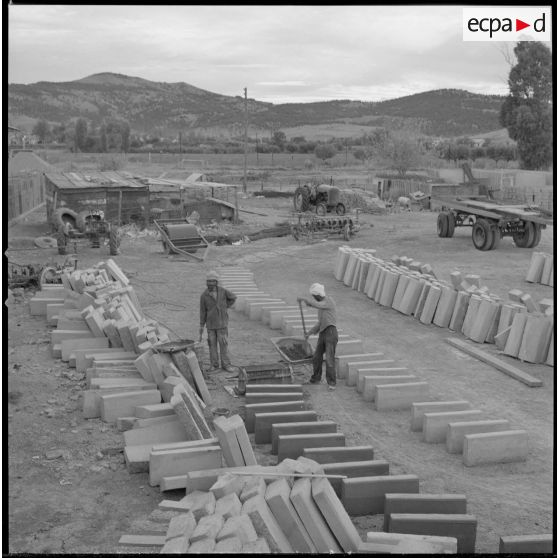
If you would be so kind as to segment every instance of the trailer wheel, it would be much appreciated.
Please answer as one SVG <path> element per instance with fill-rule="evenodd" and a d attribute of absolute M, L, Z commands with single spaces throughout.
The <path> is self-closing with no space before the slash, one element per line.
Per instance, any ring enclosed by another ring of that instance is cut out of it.
<path fill-rule="evenodd" d="M 309 189 L 304 186 L 296 188 L 294 196 L 293 201 L 295 211 L 303 212 L 309 210 L 310 200 L 310 194 L 308 190 Z"/>
<path fill-rule="evenodd" d="M 529 248 L 536 239 L 536 227 L 535 223 L 528 221 L 530 222 L 525 222 L 525 226 L 524 231 L 520 232 L 513 233 L 512 237 L 516 246 L 520 248 Z"/>
<path fill-rule="evenodd" d="M 494 240 L 494 233 L 491 227 L 490 222 L 485 219 L 477 219 L 472 229 L 472 237 L 473 243 L 476 249 L 484 251 L 490 250 Z"/>
<path fill-rule="evenodd" d="M 455 217 L 453 213 L 448 211 L 447 216 L 447 224 L 446 237 L 450 238 L 453 237 L 455 230 Z"/>
<path fill-rule="evenodd" d="M 499 247 L 500 241 L 502 237 L 500 228 L 499 227 L 493 230 L 493 239 L 492 244 L 489 250 L 497 249 Z"/>
<path fill-rule="evenodd" d="M 438 236 L 443 238 L 447 236 L 448 224 L 448 219 L 447 212 L 441 212 L 438 214 L 437 223 L 437 230 Z"/>
<path fill-rule="evenodd" d="M 535 232 L 533 240 L 528 246 L 528 248 L 533 248 L 537 246 L 540 243 L 542 232 L 540 225 L 535 225 Z"/>

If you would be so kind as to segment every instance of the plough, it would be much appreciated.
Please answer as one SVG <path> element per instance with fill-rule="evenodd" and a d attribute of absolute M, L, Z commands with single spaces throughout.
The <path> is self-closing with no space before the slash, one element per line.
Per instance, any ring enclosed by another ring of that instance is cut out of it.
<path fill-rule="evenodd" d="M 330 216 L 322 216 L 306 213 L 293 213 L 291 220 L 291 233 L 294 239 L 298 241 L 303 238 L 307 240 L 312 240 L 316 238 L 327 238 L 333 235 L 340 235 L 345 241 L 349 241 L 360 229 L 359 219 L 358 221 L 359 212 L 357 208 L 354 215 Z"/>

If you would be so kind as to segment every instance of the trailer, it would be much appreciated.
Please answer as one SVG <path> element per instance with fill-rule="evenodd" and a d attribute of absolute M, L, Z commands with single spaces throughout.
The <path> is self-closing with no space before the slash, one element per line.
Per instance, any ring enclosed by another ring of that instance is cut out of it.
<path fill-rule="evenodd" d="M 472 226 L 472 240 L 476 249 L 483 251 L 493 250 L 497 248 L 502 237 L 511 236 L 516 246 L 520 248 L 533 248 L 539 244 L 541 237 L 541 232 L 547 225 L 553 223 L 549 213 L 535 207 L 527 205 L 508 205 L 499 203 L 493 200 L 472 198 L 456 199 L 442 202 L 442 211 L 438 214 L 437 223 L 437 232 L 439 237 L 452 238 L 456 227 Z"/>

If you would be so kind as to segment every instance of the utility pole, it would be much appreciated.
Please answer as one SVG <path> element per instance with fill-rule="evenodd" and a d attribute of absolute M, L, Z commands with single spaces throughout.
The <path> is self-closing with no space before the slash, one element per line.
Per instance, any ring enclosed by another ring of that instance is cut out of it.
<path fill-rule="evenodd" d="M 257 166 L 259 166 L 259 151 L 258 140 L 257 131 L 256 134 L 256 150 Z"/>
<path fill-rule="evenodd" d="M 246 193 L 247 191 L 247 134 L 248 122 L 247 99 L 247 89 L 245 86 L 244 91 L 244 112 L 245 120 L 244 125 L 245 123 L 244 130 L 244 167 L 243 188 L 243 192 Z"/>

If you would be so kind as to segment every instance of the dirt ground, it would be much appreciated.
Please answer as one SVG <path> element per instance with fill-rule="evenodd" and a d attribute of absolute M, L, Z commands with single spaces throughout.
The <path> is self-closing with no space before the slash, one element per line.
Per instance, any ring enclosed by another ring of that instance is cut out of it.
<path fill-rule="evenodd" d="M 503 359 L 543 381 L 543 387 L 532 389 L 451 347 L 444 339 L 461 336 L 381 306 L 333 279 L 334 256 L 342 242 L 339 238 L 296 243 L 291 237 L 271 238 L 235 246 L 212 247 L 204 264 L 162 254 L 161 244 L 154 236 L 124 237 L 117 261 L 131 281 L 146 314 L 170 328 L 176 337 L 196 339 L 198 324 L 198 303 L 208 268 L 233 265 L 252 269 L 258 287 L 292 304 L 317 280 L 337 302 L 339 328 L 353 337 L 362 339 L 365 351 L 380 351 L 428 382 L 434 399 L 465 399 L 491 419 L 508 419 L 513 427 L 529 431 L 529 457 L 527 462 L 464 468 L 460 456 L 447 454 L 443 445 L 422 443 L 419 433 L 411 432 L 409 411 L 378 412 L 355 391 L 339 382 L 336 392 L 328 392 L 326 384 L 305 387 L 305 394 L 321 418 L 334 420 L 350 445 L 373 444 L 376 458 L 389 461 L 391 474 L 417 474 L 422 493 L 461 493 L 467 496 L 468 512 L 478 517 L 476 553 L 497 553 L 499 536 L 550 533 L 553 527 L 554 370 L 547 366 L 524 363 L 507 357 Z M 114 426 L 82 417 L 80 395 L 85 385 L 83 377 L 50 355 L 50 328 L 43 317 L 30 317 L 27 302 L 33 293 L 28 291 L 8 305 L 4 352 L 8 354 L 7 383 L 7 414 L 9 498 L 9 545 L 4 552 L 63 553 L 111 553 L 141 550 L 118 546 L 121 534 L 141 531 L 141 523 L 163 498 L 181 498 L 181 490 L 163 494 L 149 485 L 147 474 L 129 474 L 124 464 L 122 435 Z M 537 299 L 554 297 L 553 288 L 524 282 L 532 250 L 517 249 L 507 237 L 497 251 L 481 252 L 473 248 L 469 229 L 457 230 L 453 239 L 440 239 L 436 234 L 436 213 L 417 212 L 386 215 L 361 215 L 362 228 L 349 245 L 377 249 L 377 257 L 410 256 L 432 266 L 438 278 L 447 279 L 453 270 L 478 274 L 491 291 L 505 298 L 511 288 L 519 288 Z M 230 345 L 234 365 L 275 362 L 280 358 L 269 339 L 278 333 L 232 310 L 230 314 Z M 48 231 L 40 211 L 8 231 L 10 245 L 19 249 L 7 251 L 9 261 L 36 263 L 64 260 L 51 249 L 33 249 L 30 239 Z M 242 218 L 252 226 L 269 226 L 288 217 L 291 200 L 282 199 L 242 198 L 240 208 L 265 213 L 265 217 L 242 213 Z M 224 371 L 207 379 L 216 407 L 242 413 L 243 398 L 230 396 L 223 386 L 235 386 Z M 84 268 L 108 257 L 107 249 L 78 251 L 79 267 Z M 353 518 L 360 532 L 381 529 L 382 515 Z M 549 226 L 536 250 L 552 253 L 554 229 Z M 274 463 L 267 444 L 254 447 L 259 463 Z M 305 381 L 310 372 L 302 366 L 295 367 L 295 380 Z M 484 349 L 495 353 L 494 346 L 484 345 Z"/>

